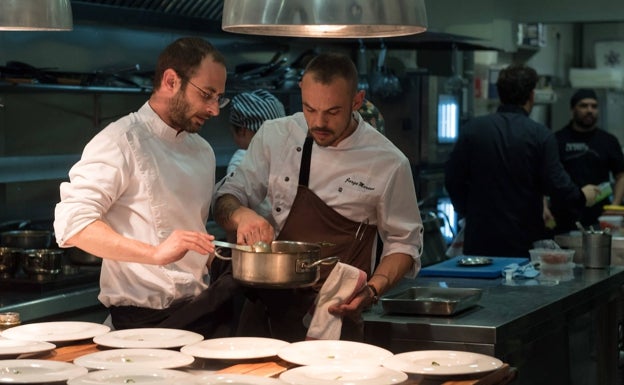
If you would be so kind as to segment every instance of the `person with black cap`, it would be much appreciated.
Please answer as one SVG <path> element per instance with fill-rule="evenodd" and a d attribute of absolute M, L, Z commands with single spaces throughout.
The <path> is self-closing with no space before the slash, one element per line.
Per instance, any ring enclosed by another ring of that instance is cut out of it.
<path fill-rule="evenodd" d="M 266 120 L 277 119 L 286 115 L 284 106 L 278 98 L 266 90 L 260 89 L 249 92 L 243 92 L 233 97 L 230 103 L 230 114 L 229 121 L 231 128 L 233 139 L 239 148 L 232 157 L 228 165 L 227 172 L 228 174 L 232 172 L 240 162 L 246 151 L 252 138 Z"/>
<path fill-rule="evenodd" d="M 574 182 L 578 185 L 592 184 L 610 186 L 611 180 L 615 181 L 612 188 L 614 204 L 621 204 L 624 196 L 624 156 L 618 139 L 610 133 L 598 127 L 599 107 L 597 93 L 591 89 L 578 89 L 570 99 L 570 106 L 572 117 L 569 123 L 560 130 L 555 133 L 562 164 Z M 603 206 L 611 202 L 609 194 L 592 206 L 576 210 L 555 198 L 551 196 L 551 210 L 556 226 L 554 232 L 561 233 L 576 229 L 575 221 L 579 221 L 585 226 L 593 226 L 598 225 L 598 217 L 603 213 Z"/>
<path fill-rule="evenodd" d="M 534 242 L 543 239 L 547 233 L 542 217 L 544 195 L 556 196 L 571 207 L 582 207 L 593 203 L 598 190 L 596 186 L 588 185 L 581 188 L 573 183 L 561 164 L 557 151 L 557 143 L 552 132 L 546 127 L 530 118 L 529 114 L 533 106 L 538 75 L 533 68 L 523 65 L 512 65 L 500 71 L 496 85 L 501 103 L 495 113 L 477 117 L 467 122 L 463 128 L 445 166 L 445 185 L 455 210 L 465 219 L 463 252 L 467 255 L 475 255 L 528 257 Z"/>
<path fill-rule="evenodd" d="M 230 159 L 227 169 L 227 175 L 232 174 L 241 162 L 253 137 L 265 121 L 282 117 L 286 115 L 284 106 L 277 97 L 265 90 L 260 89 L 249 92 L 243 92 L 233 97 L 230 103 L 231 104 L 229 121 L 233 138 L 238 148 Z M 265 218 L 270 218 L 270 203 L 266 198 L 262 203 L 256 206 L 252 208 Z"/>

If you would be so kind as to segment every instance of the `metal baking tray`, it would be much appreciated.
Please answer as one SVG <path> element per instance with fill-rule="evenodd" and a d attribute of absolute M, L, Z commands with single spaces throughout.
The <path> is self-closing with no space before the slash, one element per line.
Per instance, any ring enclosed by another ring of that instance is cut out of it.
<path fill-rule="evenodd" d="M 412 287 L 408 289 L 393 295 L 389 295 L 381 298 L 382 306 L 385 312 L 391 313 L 415 314 L 420 315 L 452 315 L 476 305 L 480 299 L 482 294 L 482 290 L 474 288 L 453 288 L 431 287 Z"/>

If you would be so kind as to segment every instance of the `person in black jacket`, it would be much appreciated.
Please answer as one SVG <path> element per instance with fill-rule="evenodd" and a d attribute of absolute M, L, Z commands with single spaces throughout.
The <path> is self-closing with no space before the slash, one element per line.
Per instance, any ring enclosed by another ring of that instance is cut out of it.
<path fill-rule="evenodd" d="M 579 185 L 590 183 L 595 184 L 602 184 L 606 187 L 611 187 L 610 181 L 612 176 L 614 183 L 612 188 L 613 194 L 613 204 L 620 205 L 624 196 L 624 157 L 618 138 L 597 126 L 599 112 L 598 97 L 593 89 L 578 89 L 570 99 L 570 105 L 572 117 L 569 123 L 555 134 L 558 143 L 561 162 L 575 183 Z M 555 227 L 554 232 L 559 233 L 567 232 L 576 228 L 576 220 L 586 227 L 593 226 L 599 227 L 598 218 L 603 212 L 603 206 L 611 203 L 611 194 L 605 194 L 595 205 L 577 210 L 571 209 L 563 202 L 551 197 L 551 214 L 554 218 Z M 550 213 L 545 210 L 545 217 Z"/>
<path fill-rule="evenodd" d="M 496 86 L 501 104 L 495 113 L 472 119 L 461 128 L 458 140 L 446 164 L 445 171 L 445 185 L 455 209 L 465 220 L 464 255 L 514 256 L 527 256 L 534 242 L 544 238 L 546 233 L 543 218 L 543 195 L 554 196 L 572 207 L 592 206 L 599 189 L 594 185 L 585 185 L 582 189 L 573 183 L 560 162 L 555 138 L 552 132 L 543 125 L 532 120 L 528 116 L 534 103 L 534 89 L 539 78 L 535 70 L 523 65 L 512 65 L 500 71 Z"/>

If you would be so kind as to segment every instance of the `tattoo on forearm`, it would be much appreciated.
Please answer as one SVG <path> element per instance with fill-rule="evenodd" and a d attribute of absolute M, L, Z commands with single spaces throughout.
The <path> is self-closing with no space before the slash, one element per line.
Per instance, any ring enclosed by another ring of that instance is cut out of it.
<path fill-rule="evenodd" d="M 233 195 L 227 194 L 218 199 L 215 204 L 215 211 L 214 213 L 216 221 L 221 224 L 224 225 L 230 222 L 233 212 L 240 207 L 241 207 L 241 203 Z"/>

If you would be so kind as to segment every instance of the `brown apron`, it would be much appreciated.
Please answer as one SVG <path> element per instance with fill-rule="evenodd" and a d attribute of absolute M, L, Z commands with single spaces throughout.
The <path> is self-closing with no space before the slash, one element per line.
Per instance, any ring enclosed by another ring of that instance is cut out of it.
<path fill-rule="evenodd" d="M 297 194 L 287 219 L 277 239 L 316 243 L 331 244 L 331 246 L 322 246 L 321 257 L 339 256 L 341 262 L 354 266 L 364 271 L 370 276 L 372 268 L 371 263 L 373 245 L 377 235 L 377 228 L 365 221 L 359 223 L 346 218 L 327 205 L 307 187 L 309 179 L 311 153 L 313 141 L 312 137 L 307 137 L 303 149 Z M 292 342 L 304 340 L 307 332 L 301 320 L 312 307 L 319 290 L 334 266 L 321 266 L 321 277 L 315 286 L 308 288 L 279 290 L 273 289 L 253 290 L 251 297 L 256 296 L 266 307 L 256 305 L 256 310 L 265 311 L 268 319 L 268 334 L 272 337 Z M 356 320 L 343 319 L 341 339 L 361 340 L 363 335 L 363 324 L 361 318 Z M 248 319 L 257 317 L 242 311 L 240 335 L 245 334 L 245 325 L 250 322 L 256 326 L 259 320 Z"/>

